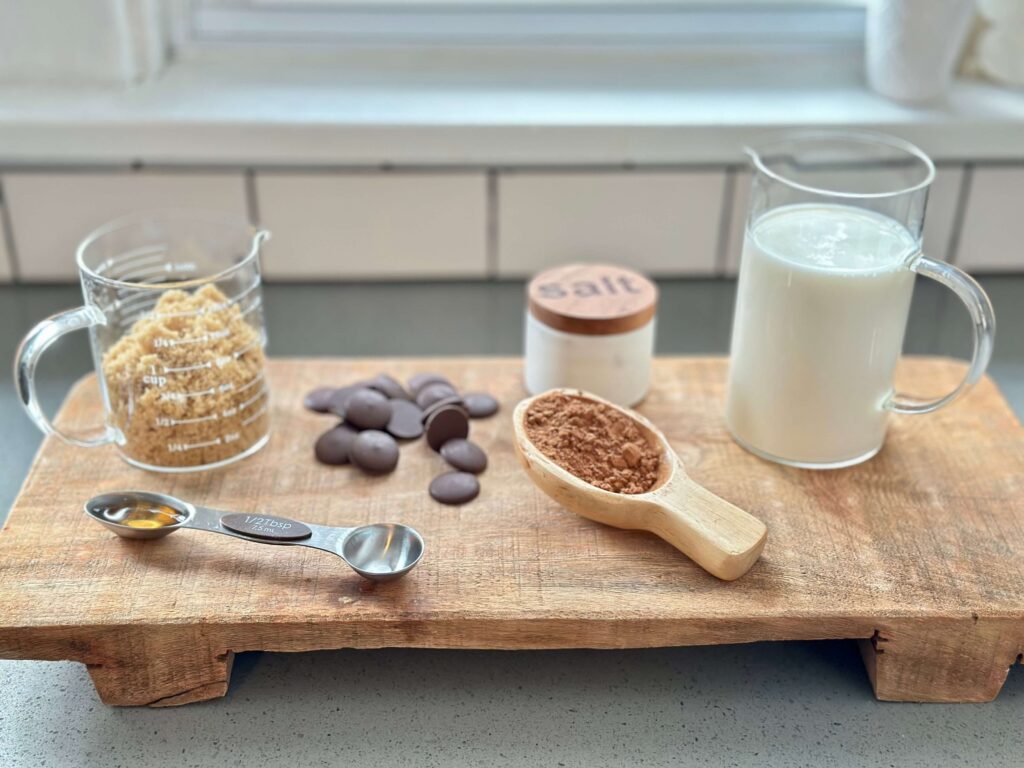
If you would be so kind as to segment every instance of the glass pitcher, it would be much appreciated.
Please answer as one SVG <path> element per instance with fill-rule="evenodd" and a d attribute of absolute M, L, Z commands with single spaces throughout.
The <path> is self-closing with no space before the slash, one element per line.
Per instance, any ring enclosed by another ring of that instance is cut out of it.
<path fill-rule="evenodd" d="M 259 258 L 261 246 L 268 234 L 248 225 L 198 213 L 164 212 L 133 215 L 105 225 L 88 236 L 77 249 L 77 262 L 85 304 L 44 320 L 28 333 L 16 354 L 15 382 L 24 408 L 42 431 L 79 446 L 90 447 L 113 443 L 127 462 L 144 469 L 172 472 L 216 468 L 259 451 L 269 438 L 268 386 L 264 375 L 265 336 Z M 89 434 L 71 434 L 54 425 L 41 410 L 36 391 L 35 372 L 40 357 L 57 338 L 78 329 L 88 329 L 105 410 L 104 426 Z"/>
<path fill-rule="evenodd" d="M 982 377 L 991 355 L 995 326 L 991 302 L 975 281 L 958 268 L 922 255 L 922 236 L 928 191 L 934 176 L 934 164 L 919 148 L 897 138 L 872 134 L 819 132 L 797 134 L 749 151 L 754 169 L 734 319 L 726 413 L 727 426 L 740 444 L 763 458 L 804 468 L 835 468 L 856 464 L 874 456 L 884 444 L 888 414 L 923 414 L 949 404 Z M 926 402 L 894 393 L 893 380 L 907 322 L 915 275 L 927 276 L 952 289 L 968 308 L 973 322 L 974 347 L 970 367 L 957 389 L 943 397 Z"/>

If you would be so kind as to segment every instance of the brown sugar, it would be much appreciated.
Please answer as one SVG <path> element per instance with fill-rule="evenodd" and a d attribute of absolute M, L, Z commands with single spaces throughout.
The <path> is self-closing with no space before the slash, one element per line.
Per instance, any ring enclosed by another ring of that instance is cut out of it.
<path fill-rule="evenodd" d="M 223 461 L 243 453 L 268 434 L 269 422 L 261 331 L 249 323 L 238 306 L 213 285 L 206 285 L 191 293 L 173 288 L 162 293 L 152 310 L 141 318 L 105 353 L 102 364 L 115 426 L 124 434 L 123 450 L 127 457 L 145 464 L 160 467 L 198 467 Z"/>
<path fill-rule="evenodd" d="M 657 480 L 660 462 L 660 452 L 650 445 L 634 420 L 607 405 L 584 398 L 561 394 L 551 394 L 538 399 L 527 409 L 525 426 L 528 438 L 546 456 L 577 477 L 601 489 L 628 494 L 639 494 L 650 490 Z"/>

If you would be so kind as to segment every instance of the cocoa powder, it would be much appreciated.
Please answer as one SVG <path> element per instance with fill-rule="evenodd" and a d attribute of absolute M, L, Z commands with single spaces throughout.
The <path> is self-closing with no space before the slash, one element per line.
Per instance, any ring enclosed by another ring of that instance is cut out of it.
<path fill-rule="evenodd" d="M 660 452 L 648 443 L 635 421 L 609 406 L 580 397 L 562 394 L 550 394 L 537 399 L 527 410 L 525 423 L 526 433 L 531 442 L 546 456 L 577 477 L 601 489 L 626 494 L 639 494 L 650 490 L 657 480 L 660 461 Z"/>

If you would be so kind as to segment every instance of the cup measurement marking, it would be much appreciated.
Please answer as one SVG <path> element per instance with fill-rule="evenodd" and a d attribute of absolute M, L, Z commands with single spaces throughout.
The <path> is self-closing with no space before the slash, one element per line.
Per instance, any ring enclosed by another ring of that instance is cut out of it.
<path fill-rule="evenodd" d="M 263 373 L 258 373 L 258 374 L 245 383 L 238 387 L 237 388 L 237 392 L 242 392 L 248 389 L 258 383 L 263 381 Z"/>
<path fill-rule="evenodd" d="M 228 356 L 220 356 L 215 360 L 189 366 L 173 367 L 165 366 L 161 366 L 161 373 L 165 374 L 170 373 L 182 373 L 206 369 L 210 369 L 215 367 L 222 368 L 234 360 L 236 360 L 245 354 L 258 346 L 265 347 L 265 342 L 261 339 L 246 345 Z M 156 376 L 155 366 L 151 366 L 151 372 Z"/>
<path fill-rule="evenodd" d="M 212 363 L 208 362 L 187 366 L 174 367 L 161 366 L 162 373 L 182 373 L 205 369 L 212 367 Z M 151 369 L 156 367 L 151 365 Z"/>
<path fill-rule="evenodd" d="M 140 267 L 146 267 L 149 271 L 124 272 L 115 279 L 125 282 L 149 284 L 156 278 L 163 278 L 162 282 L 167 282 L 166 277 L 177 273 L 194 274 L 199 270 L 196 263 L 191 261 L 175 262 L 168 261 L 160 265 L 150 265 L 139 262 L 131 266 Z"/>
<path fill-rule="evenodd" d="M 253 412 L 254 413 L 241 422 L 243 426 L 249 426 L 265 414 L 268 410 L 266 401 L 260 408 Z"/>
<path fill-rule="evenodd" d="M 227 310 L 231 307 L 237 305 L 239 301 L 229 301 L 196 310 L 177 312 L 166 312 L 162 313 L 148 312 L 135 315 L 125 319 L 134 322 L 141 318 L 158 319 L 166 319 L 204 316 Z M 239 311 L 241 315 L 245 316 L 259 308 L 262 303 L 258 296 L 249 306 Z"/>
<path fill-rule="evenodd" d="M 161 393 L 161 399 L 181 402 L 189 398 L 220 394 L 235 391 L 239 393 L 243 392 L 264 380 L 262 371 L 245 383 L 237 387 L 230 381 L 201 390 L 189 392 L 170 391 Z M 239 406 L 241 408 L 245 407 L 259 397 L 262 392 L 266 391 L 265 387 L 252 398 Z M 144 381 L 149 378 L 160 379 L 164 377 L 152 377 L 148 375 L 143 377 Z"/>
<path fill-rule="evenodd" d="M 155 426 L 160 427 L 171 427 L 190 424 L 200 423 L 217 420 L 221 418 L 221 414 L 211 414 L 207 416 L 183 419 L 179 419 L 166 417 L 157 417 L 155 420 Z"/>
<path fill-rule="evenodd" d="M 254 397 L 235 407 L 228 408 L 220 412 L 200 417 L 182 419 L 167 417 L 157 417 L 153 423 L 157 428 L 169 428 L 182 425 L 192 424 L 231 418 L 237 415 L 239 411 L 246 409 L 269 392 L 264 388 Z M 267 403 L 265 403 L 240 423 L 244 426 L 249 426 L 267 412 Z"/>
<path fill-rule="evenodd" d="M 115 300 L 112 305 L 111 309 L 122 309 L 143 304 L 148 301 L 156 302 L 162 292 L 159 285 L 145 286 L 154 290 L 150 292 L 139 292 L 139 288 L 132 288 L 126 297 Z M 200 313 L 216 311 L 236 303 L 261 286 L 257 279 L 237 294 L 229 297 L 223 302 L 213 305 L 209 308 L 196 311 Z"/>
<path fill-rule="evenodd" d="M 152 269 L 133 272 L 126 272 L 118 278 L 123 281 L 145 285 L 157 285 L 163 282 L 168 282 L 167 277 L 175 271 L 170 264 L 165 264 L 161 267 L 158 267 L 154 270 Z M 191 270 L 186 269 L 181 271 L 195 271 L 195 267 L 193 264 Z"/>
<path fill-rule="evenodd" d="M 167 392 L 161 393 L 161 400 L 166 401 L 183 402 L 189 398 L 206 396 L 216 394 L 219 392 L 228 392 L 233 388 L 233 384 L 227 383 L 221 385 L 198 391 L 190 392 Z"/>
<path fill-rule="evenodd" d="M 194 443 L 167 443 L 167 450 L 172 453 L 177 453 L 184 452 L 201 448 L 216 446 L 222 444 L 221 436 L 210 440 Z"/>
<path fill-rule="evenodd" d="M 205 336 L 179 339 L 163 337 L 154 338 L 153 345 L 155 349 L 169 348 L 186 345 L 208 343 L 230 337 L 230 329 L 224 329 L 222 330 L 203 335 Z"/>
<path fill-rule="evenodd" d="M 117 256 L 111 257 L 99 264 L 94 270 L 96 274 L 114 279 L 121 279 L 114 275 L 105 275 L 106 271 L 116 266 L 121 267 L 128 265 L 136 267 L 140 265 L 166 258 L 166 246 L 144 246 Z"/>
<path fill-rule="evenodd" d="M 244 410 L 256 402 L 268 392 L 267 388 L 263 387 L 256 395 L 243 402 L 238 405 L 238 410 Z"/>
<path fill-rule="evenodd" d="M 242 347 L 234 352 L 230 358 L 219 358 L 217 364 L 221 367 L 232 359 L 237 359 L 252 350 L 258 347 L 265 348 L 266 341 L 261 333 L 260 338 L 259 338 Z"/>
<path fill-rule="evenodd" d="M 224 367 L 233 361 L 238 359 L 257 347 L 265 348 L 266 344 L 265 336 L 261 333 L 259 338 L 242 347 L 228 355 L 222 355 L 213 360 L 186 366 L 170 366 L 162 365 L 158 368 L 153 363 L 149 367 L 149 373 L 143 377 L 143 382 L 161 387 L 167 385 L 166 374 L 194 372 L 193 371 Z"/>
<path fill-rule="evenodd" d="M 261 286 L 258 281 L 227 300 L 201 309 L 181 312 L 169 312 L 157 313 L 151 311 L 158 299 L 158 295 L 140 294 L 136 293 L 123 300 L 118 298 L 109 306 L 109 311 L 120 311 L 125 313 L 121 321 L 125 323 L 134 323 L 143 318 L 166 319 L 202 316 L 226 310 L 240 303 L 242 299 Z M 256 296 L 252 303 L 240 312 L 244 317 L 262 306 L 262 296 Z"/>
<path fill-rule="evenodd" d="M 133 323 L 141 319 L 169 319 L 191 317 L 199 317 L 214 314 L 228 309 L 239 304 L 241 300 L 231 300 L 197 310 L 193 310 L 178 312 L 158 312 L 146 311 L 156 305 L 154 301 L 149 300 L 148 304 L 140 304 L 132 309 L 140 310 L 123 318 L 122 322 Z M 240 315 L 245 316 L 258 309 L 263 305 L 260 297 L 256 297 L 245 309 L 240 310 Z"/>
<path fill-rule="evenodd" d="M 230 432 L 220 436 L 216 437 L 209 440 L 192 443 L 171 442 L 166 444 L 167 450 L 173 453 L 177 453 L 209 447 L 230 444 L 239 440 L 242 435 L 238 432 Z"/>

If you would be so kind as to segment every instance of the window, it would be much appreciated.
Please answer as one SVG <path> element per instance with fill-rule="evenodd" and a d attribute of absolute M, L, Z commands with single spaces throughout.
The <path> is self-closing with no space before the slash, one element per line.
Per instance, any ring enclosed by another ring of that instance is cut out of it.
<path fill-rule="evenodd" d="M 816 49 L 858 47 L 862 44 L 865 0 L 720 0 L 716 2 L 684 0 L 384 0 L 179 0 L 179 40 L 185 45 L 260 44 L 354 46 L 613 46 L 747 48 L 811 47 Z"/>

